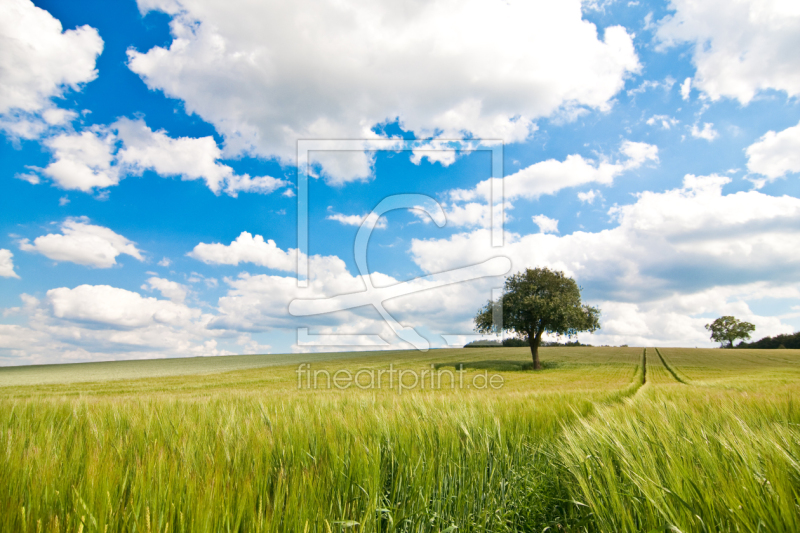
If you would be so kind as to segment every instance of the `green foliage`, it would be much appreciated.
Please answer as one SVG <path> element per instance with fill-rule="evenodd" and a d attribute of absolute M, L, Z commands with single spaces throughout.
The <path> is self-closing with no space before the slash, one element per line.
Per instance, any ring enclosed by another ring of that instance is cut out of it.
<path fill-rule="evenodd" d="M 523 339 L 512 337 L 504 339 L 503 338 L 502 345 L 506 347 L 528 347 L 529 343 L 527 339 Z"/>
<path fill-rule="evenodd" d="M 500 303 L 502 308 L 503 329 L 523 338 L 531 339 L 546 333 L 571 336 L 581 331 L 594 331 L 599 328 L 599 309 L 581 304 L 580 290 L 576 282 L 559 271 L 552 271 L 546 268 L 535 268 L 512 275 L 506 280 L 501 301 L 487 303 L 475 318 L 477 332 L 490 333 L 494 332 L 493 312 Z"/>
<path fill-rule="evenodd" d="M 719 343 L 724 347 L 732 348 L 735 340 L 740 339 L 749 339 L 751 334 L 755 329 L 755 325 L 748 322 L 740 321 L 732 316 L 723 316 L 704 326 L 711 332 L 710 338 Z"/>
<path fill-rule="evenodd" d="M 492 347 L 499 347 L 504 345 L 498 341 L 490 340 L 477 340 L 464 345 L 464 348 L 469 348 Z"/>
<path fill-rule="evenodd" d="M 581 331 L 596 331 L 599 327 L 600 309 L 582 304 L 580 290 L 576 282 L 560 271 L 553 271 L 546 268 L 536 268 L 517 273 L 507 278 L 504 287 L 504 294 L 496 301 L 490 301 L 480 310 L 475 318 L 475 330 L 481 333 L 498 333 L 496 316 L 502 315 L 502 330 L 511 332 L 517 337 L 527 340 L 531 348 L 535 368 L 539 369 L 538 348 L 543 334 L 547 333 L 571 337 Z"/>
<path fill-rule="evenodd" d="M 749 343 L 743 342 L 739 343 L 736 347 L 739 348 L 762 349 L 800 349 L 800 331 L 793 334 L 782 334 L 772 337 L 765 337 L 757 341 Z"/>

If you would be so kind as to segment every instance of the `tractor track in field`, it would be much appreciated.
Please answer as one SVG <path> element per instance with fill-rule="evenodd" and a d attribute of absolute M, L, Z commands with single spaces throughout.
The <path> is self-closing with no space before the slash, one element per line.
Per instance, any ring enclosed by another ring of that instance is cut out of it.
<path fill-rule="evenodd" d="M 664 367 L 672 376 L 676 381 L 682 384 L 687 385 L 691 384 L 684 378 L 680 377 L 675 369 L 669 364 L 661 353 L 658 348 L 654 348 L 656 353 Z"/>
<path fill-rule="evenodd" d="M 634 392 L 630 395 L 632 397 L 638 394 L 642 389 L 647 382 L 647 361 L 646 357 L 647 349 L 643 348 L 640 367 L 641 367 L 641 377 L 638 376 L 639 372 L 633 377 L 636 381 L 638 377 L 638 383 L 634 383 L 635 388 Z"/>

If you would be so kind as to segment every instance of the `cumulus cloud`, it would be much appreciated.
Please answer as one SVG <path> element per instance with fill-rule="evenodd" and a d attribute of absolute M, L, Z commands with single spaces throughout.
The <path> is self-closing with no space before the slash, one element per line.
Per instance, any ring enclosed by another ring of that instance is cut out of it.
<path fill-rule="evenodd" d="M 222 152 L 212 137 L 194 138 L 186 137 L 172 138 L 162 130 L 152 131 L 142 119 L 132 120 L 124 118 L 107 127 L 97 127 L 77 133 L 64 133 L 46 139 L 44 143 L 53 154 L 53 161 L 41 172 L 62 188 L 89 192 L 114 186 L 125 176 L 140 175 L 147 171 L 152 171 L 163 177 L 179 177 L 183 180 L 202 180 L 215 195 L 223 192 L 235 198 L 241 192 L 268 194 L 288 185 L 287 181 L 269 176 L 252 177 L 247 174 L 237 175 L 230 166 L 219 163 Z M 40 180 L 34 174 L 32 178 L 20 176 L 34 184 Z"/>
<path fill-rule="evenodd" d="M 687 174 L 682 187 L 664 192 L 642 192 L 633 204 L 613 207 L 609 212 L 617 226 L 598 232 L 577 232 L 561 236 L 541 233 L 522 236 L 509 233 L 501 253 L 512 260 L 514 271 L 539 265 L 556 268 L 576 277 L 593 301 L 633 304 L 657 314 L 659 303 L 669 298 L 725 289 L 729 301 L 742 296 L 742 287 L 760 283 L 779 295 L 781 290 L 797 290 L 800 271 L 800 237 L 794 229 L 800 221 L 800 199 L 789 196 L 774 197 L 753 191 L 724 195 L 721 188 L 731 180 L 720 176 L 698 177 Z M 467 233 L 457 234 L 445 239 L 413 240 L 411 250 L 415 262 L 426 272 L 440 272 L 498 255 L 485 228 Z M 688 307 L 687 315 L 724 310 L 720 305 L 701 308 Z M 758 298 L 758 292 L 750 292 L 748 298 Z M 675 339 L 684 338 L 675 331 Z"/>
<path fill-rule="evenodd" d="M 672 0 L 671 7 L 676 12 L 662 21 L 657 34 L 664 46 L 672 46 L 684 43 L 694 44 L 693 61 L 696 67 L 693 84 L 714 101 L 722 97 L 734 98 L 746 105 L 760 91 L 771 89 L 785 92 L 790 96 L 800 95 L 800 57 L 795 51 L 800 48 L 800 3 L 783 0 L 715 0 L 699 2 L 694 0 Z M 684 99 L 688 98 L 690 84 L 685 83 L 686 89 L 681 88 Z"/>
<path fill-rule="evenodd" d="M 217 161 L 223 156 L 213 137 L 193 138 L 185 137 L 171 138 L 163 131 L 153 131 L 141 120 L 132 120 L 124 118 L 114 124 L 118 137 L 124 143 L 117 155 L 117 161 L 130 173 L 139 175 L 146 170 L 151 170 L 162 176 L 178 176 L 185 180 L 202 179 L 213 193 L 218 194 L 223 190 L 228 194 L 235 197 L 241 192 L 269 193 L 288 184 L 288 182 L 268 176 L 254 177 L 247 175 L 236 175 L 232 168 Z"/>
<path fill-rule="evenodd" d="M 148 291 L 157 290 L 166 298 L 175 303 L 181 304 L 184 303 L 189 291 L 187 286 L 172 281 L 154 276 L 147 280 L 147 282 L 141 288 Z"/>
<path fill-rule="evenodd" d="M 188 287 L 153 275 L 143 286 L 144 291 L 156 290 L 171 301 L 144 296 L 131 291 L 104 285 L 83 285 L 73 288 L 62 287 L 49 291 L 42 303 L 37 300 L 17 312 L 29 314 L 29 326 L 0 326 L 0 359 L 17 364 L 23 363 L 176 356 L 229 354 L 217 342 L 235 342 L 238 351 L 267 352 L 270 346 L 255 342 L 251 335 L 277 328 L 312 327 L 313 340 L 293 347 L 297 351 L 325 350 L 337 345 L 343 333 L 367 339 L 370 334 L 386 339 L 378 348 L 384 349 L 408 347 L 369 305 L 346 310 L 299 318 L 288 313 L 289 303 L 298 298 L 322 298 L 348 293 L 362 293 L 366 287 L 362 276 L 350 274 L 343 260 L 334 256 L 312 256 L 310 260 L 309 288 L 298 288 L 295 275 L 253 275 L 246 273 L 223 279 L 228 288 L 226 294 L 218 300 L 215 315 L 206 314 L 185 304 Z M 390 276 L 375 272 L 369 277 L 385 299 L 385 307 L 405 327 L 415 327 L 431 336 L 434 344 L 443 343 L 435 331 L 458 334 L 471 331 L 471 303 L 491 297 L 491 288 L 503 284 L 496 276 L 461 284 L 457 273 L 445 273 L 440 280 L 451 284 L 442 287 L 434 280 L 411 280 L 415 293 L 405 294 L 404 285 Z M 294 250 L 283 250 L 259 236 L 253 237 L 245 232 L 230 245 L 212 247 L 206 259 L 211 263 L 249 262 L 288 270 L 294 268 Z M 193 273 L 188 282 L 217 281 Z M 491 273 L 481 266 L 480 273 Z M 312 304 L 325 306 L 325 301 Z"/>
<path fill-rule="evenodd" d="M 708 141 L 712 141 L 718 137 L 718 133 L 713 127 L 713 123 L 704 123 L 703 127 L 702 129 L 698 128 L 698 124 L 694 124 L 691 129 L 691 133 L 692 137 L 696 138 L 700 138 L 704 139 Z"/>
<path fill-rule="evenodd" d="M 298 288 L 295 276 L 255 275 L 241 273 L 237 278 L 224 278 L 229 288 L 227 294 L 219 299 L 217 315 L 210 326 L 243 331 L 263 331 L 273 328 L 313 327 L 314 334 L 334 335 L 327 339 L 319 339 L 315 342 L 327 342 L 329 347 L 337 345 L 335 335 L 377 335 L 386 341 L 386 348 L 411 347 L 400 339 L 369 303 L 365 293 L 366 286 L 362 276 L 349 273 L 341 259 L 331 256 L 313 256 L 311 260 L 308 288 Z M 423 332 L 433 333 L 433 343 L 442 343 L 435 331 L 446 333 L 466 333 L 472 330 L 473 308 L 491 297 L 491 288 L 501 286 L 503 281 L 487 271 L 487 277 L 468 282 L 459 282 L 458 272 L 444 273 L 441 277 L 446 285 L 423 279 L 417 279 L 402 283 L 390 276 L 375 272 L 369 274 L 373 284 L 380 293 L 385 308 L 405 327 L 414 327 Z M 309 305 L 318 314 L 298 317 L 292 314 L 290 304 L 296 299 L 316 300 Z M 348 295 L 349 302 L 360 302 L 361 306 L 346 310 L 334 310 L 328 300 L 319 300 L 337 295 Z"/>
<path fill-rule="evenodd" d="M 87 218 L 68 218 L 61 226 L 62 234 L 49 234 L 38 237 L 31 244 L 29 239 L 22 239 L 19 244 L 22 251 L 36 252 L 56 261 L 66 261 L 98 268 L 109 268 L 117 264 L 116 257 L 122 254 L 130 255 L 140 261 L 144 260 L 141 251 L 137 248 L 135 243 L 105 227 L 89 224 Z"/>
<path fill-rule="evenodd" d="M 242 347 L 244 354 L 267 354 L 271 353 L 272 346 L 260 343 L 252 338 L 250 334 L 242 334 L 237 339 L 237 344 Z"/>
<path fill-rule="evenodd" d="M 161 323 L 175 326 L 185 324 L 191 319 L 199 316 L 200 312 L 173 302 L 143 297 L 137 293 L 105 285 L 82 285 L 73 289 L 65 288 L 52 289 L 47 292 L 47 298 L 55 317 L 77 321 L 90 322 L 124 328 L 142 327 L 156 323 Z"/>
<path fill-rule="evenodd" d="M 458 268 L 500 255 L 509 257 L 515 270 L 533 266 L 546 266 L 564 270 L 582 285 L 588 300 L 604 308 L 603 329 L 591 340 L 596 343 L 686 344 L 709 345 L 702 315 L 732 313 L 757 324 L 760 334 L 772 334 L 792 329 L 778 319 L 759 316 L 744 302 L 766 297 L 800 297 L 800 239 L 794 230 L 800 222 L 800 200 L 789 196 L 775 197 L 753 191 L 722 194 L 727 177 L 686 175 L 682 186 L 673 190 L 641 193 L 634 203 L 609 209 L 616 226 L 599 232 L 577 232 L 563 236 L 544 233 L 521 236 L 508 233 L 504 249 L 492 248 L 488 230 L 480 229 L 442 239 L 412 241 L 412 257 L 425 273 L 442 272 L 443 279 L 456 279 Z M 299 288 L 294 275 L 241 274 L 223 279 L 228 291 L 218 301 L 215 315 L 205 315 L 180 303 L 182 295 L 168 293 L 177 287 L 157 276 L 148 280 L 146 290 L 157 290 L 174 301 L 160 300 L 105 286 L 50 290 L 39 311 L 46 314 L 40 329 L 52 338 L 58 333 L 61 342 L 70 335 L 85 335 L 100 348 L 117 349 L 128 341 L 137 350 L 158 345 L 170 353 L 180 344 L 193 354 L 221 336 L 237 336 L 240 346 L 255 346 L 242 336 L 277 328 L 311 327 L 318 336 L 312 345 L 296 346 L 297 350 L 329 349 L 339 334 L 377 335 L 387 341 L 384 348 L 405 346 L 370 306 L 329 313 L 325 301 L 316 303 L 322 315 L 298 318 L 287 311 L 295 298 L 320 298 L 364 291 L 365 279 L 348 271 L 344 262 L 336 256 L 312 256 L 308 288 Z M 440 287 L 430 281 L 414 280 L 410 283 L 421 292 L 403 295 L 403 284 L 385 274 L 371 273 L 371 280 L 386 298 L 385 306 L 404 326 L 418 327 L 421 331 L 463 334 L 471 330 L 472 314 L 503 282 L 491 277 Z M 291 273 L 297 251 L 281 249 L 267 239 L 244 232 L 233 243 L 200 246 L 191 253 L 211 264 L 251 263 Z M 8 330 L 7 338 L 19 339 L 22 332 Z M 109 326 L 100 338 L 97 325 Z M 39 333 L 28 331 L 30 339 Z"/>
<path fill-rule="evenodd" d="M 377 3 L 360 1 L 305 0 L 296 2 L 187 2 L 140 1 L 140 11 L 161 10 L 171 15 L 172 44 L 167 48 L 155 47 L 145 52 L 129 49 L 129 68 L 142 77 L 149 87 L 184 101 L 187 110 L 212 123 L 225 139 L 226 150 L 233 154 L 248 152 L 291 160 L 296 152 L 296 139 L 371 138 L 373 125 L 396 120 L 419 137 L 462 138 L 467 131 L 477 137 L 521 141 L 531 133 L 535 120 L 568 108 L 608 109 L 628 74 L 641 69 L 630 35 L 620 26 L 607 27 L 601 38 L 595 25 L 581 18 L 581 1 L 548 2 L 542 1 L 502 4 L 471 1 L 454 4 L 446 1 Z M 362 154 L 353 178 L 362 178 L 369 156 Z M 340 181 L 348 178 L 340 169 Z"/>
<path fill-rule="evenodd" d="M 658 146 L 641 142 L 623 141 L 619 151 L 624 157 L 613 163 L 607 160 L 594 161 L 575 154 L 567 156 L 564 162 L 552 159 L 536 163 L 502 179 L 505 199 L 511 201 L 521 198 L 535 199 L 542 195 L 555 193 L 562 189 L 592 183 L 610 185 L 616 177 L 627 171 L 641 167 L 645 162 L 658 162 Z M 490 197 L 492 178 L 481 182 L 473 189 L 456 189 L 449 192 L 449 196 L 455 201 L 469 201 L 480 198 L 487 202 Z"/>
<path fill-rule="evenodd" d="M 761 174 L 771 180 L 781 177 L 787 174 L 800 172 L 800 122 L 798 125 L 788 128 L 780 132 L 769 131 L 756 142 L 749 146 L 746 150 L 748 161 L 747 165 L 750 172 Z"/>
<path fill-rule="evenodd" d="M 244 231 L 229 245 L 218 243 L 200 243 L 187 255 L 208 264 L 240 265 L 238 263 L 250 263 L 269 268 L 282 271 L 294 271 L 297 267 L 297 249 L 291 249 L 284 251 L 280 249 L 272 239 L 265 241 L 261 235 L 253 235 L 248 232 Z"/>
<path fill-rule="evenodd" d="M 85 25 L 72 30 L 62 31 L 62 24 L 49 13 L 27 0 L 7 0 L 0 5 L 0 128 L 14 136 L 25 138 L 36 138 L 51 125 L 65 124 L 75 117 L 74 112 L 56 108 L 53 99 L 61 96 L 68 90 L 78 90 L 96 77 L 95 61 L 103 48 L 103 42 L 96 29 Z"/>
<path fill-rule="evenodd" d="M 19 276 L 15 273 L 14 268 L 13 259 L 13 254 L 10 250 L 4 249 L 0 249 L 0 277 L 8 277 L 19 278 Z"/>
<path fill-rule="evenodd" d="M 612 184 L 615 177 L 627 171 L 638 168 L 648 162 L 658 162 L 658 147 L 647 143 L 624 141 L 621 145 L 619 151 L 620 156 L 616 162 L 611 162 L 603 157 L 597 161 L 585 158 L 576 154 L 570 155 L 563 161 L 551 159 L 533 164 L 501 179 L 504 193 L 504 217 L 506 222 L 511 219 L 508 212 L 514 209 L 514 201 L 522 198 L 535 199 L 547 194 L 553 194 L 565 188 L 580 186 L 587 183 Z M 440 204 L 445 211 L 448 227 L 491 227 L 491 211 L 488 206 L 495 177 L 479 182 L 473 189 L 456 189 L 445 192 L 451 201 Z M 426 223 L 431 220 L 424 213 L 416 213 Z"/>
<path fill-rule="evenodd" d="M 142 296 L 138 293 L 106 285 L 81 285 L 74 288 L 61 287 L 47 291 L 45 298 L 41 301 L 27 295 L 22 295 L 24 307 L 16 310 L 28 316 L 26 325 L 0 325 L 0 360 L 5 364 L 31 364 L 119 359 L 136 359 L 160 357 L 182 357 L 233 354 L 218 346 L 218 339 L 234 336 L 238 333 L 207 327 L 212 317 L 180 303 Z"/>
<path fill-rule="evenodd" d="M 603 296 L 619 295 L 641 283 L 640 290 L 655 293 L 658 286 L 678 288 L 682 282 L 689 288 L 694 284 L 735 278 L 734 272 L 746 273 L 755 281 L 781 271 L 781 277 L 787 277 L 795 266 L 800 267 L 800 256 L 790 242 L 794 237 L 788 229 L 800 218 L 800 199 L 788 196 L 773 197 L 754 191 L 723 195 L 721 188 L 731 180 L 718 176 L 699 177 L 687 175 L 681 188 L 659 193 L 641 192 L 635 204 L 612 207 L 609 213 L 618 223 L 616 227 L 596 233 L 578 232 L 562 236 L 535 234 L 523 236 L 508 234 L 509 244 L 503 251 L 509 254 L 516 266 L 538 264 L 560 268 L 572 274 L 601 281 L 608 292 Z M 442 239 L 413 241 L 411 250 L 415 260 L 425 272 L 434 272 L 452 268 L 464 262 L 484 259 L 494 253 L 484 229 Z M 690 269 L 672 277 L 667 275 L 672 269 Z M 654 278 L 664 278 L 656 284 Z"/>
<path fill-rule="evenodd" d="M 409 347 L 379 315 L 364 297 L 367 285 L 361 274 L 351 274 L 339 256 L 310 256 L 308 287 L 300 288 L 294 275 L 276 275 L 241 273 L 235 277 L 225 277 L 224 282 L 228 287 L 227 293 L 218 300 L 218 314 L 209 322 L 209 327 L 246 332 L 257 332 L 277 328 L 312 327 L 315 338 L 311 346 L 294 346 L 299 351 L 330 348 L 337 345 L 337 335 L 379 335 L 387 342 L 380 344 L 386 348 Z M 442 274 L 445 286 L 431 280 L 417 279 L 409 282 L 414 291 L 408 295 L 404 290 L 405 285 L 392 277 L 378 272 L 368 274 L 373 286 L 379 290 L 386 309 L 405 327 L 438 328 L 445 333 L 462 333 L 471 331 L 472 310 L 468 303 L 490 298 L 492 286 L 502 286 L 502 281 L 485 266 L 479 266 L 479 271 L 495 277 L 460 283 L 459 272 Z M 212 253 L 196 255 L 216 264 L 234 264 L 238 262 L 248 262 L 276 269 L 295 270 L 295 250 L 282 250 L 271 242 L 245 232 L 230 245 L 213 245 Z M 311 316 L 296 316 L 290 313 L 290 303 L 296 299 L 320 299 L 347 294 L 348 301 L 361 302 L 358 307 L 335 311 L 328 301 L 313 302 L 311 306 L 317 313 Z M 432 340 L 442 344 L 438 336 Z"/>
<path fill-rule="evenodd" d="M 46 139 L 44 144 L 52 152 L 54 160 L 41 171 L 63 189 L 87 192 L 116 185 L 120 179 L 119 169 L 114 163 L 114 134 L 102 128 L 77 133 L 65 133 Z"/>
<path fill-rule="evenodd" d="M 676 294 L 656 301 L 637 303 L 613 301 L 606 301 L 598 303 L 603 311 L 602 328 L 597 334 L 589 336 L 594 344 L 615 344 L 671 346 L 708 346 L 711 342 L 704 326 L 711 320 L 698 315 L 706 314 L 719 315 L 732 315 L 755 324 L 757 338 L 784 333 L 792 333 L 794 329 L 790 325 L 782 323 L 779 317 L 757 315 L 744 300 L 756 301 L 766 297 L 799 297 L 800 293 L 796 287 L 773 287 L 768 283 L 755 283 L 742 286 L 718 287 L 686 295 Z"/>
<path fill-rule="evenodd" d="M 559 233 L 558 226 L 558 220 L 550 218 L 544 215 L 540 214 L 532 217 L 533 222 L 539 227 L 539 233 Z"/>

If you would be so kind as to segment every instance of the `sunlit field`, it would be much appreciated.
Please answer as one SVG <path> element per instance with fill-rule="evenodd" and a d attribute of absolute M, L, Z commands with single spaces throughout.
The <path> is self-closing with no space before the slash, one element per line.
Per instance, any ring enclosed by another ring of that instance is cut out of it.
<path fill-rule="evenodd" d="M 528 348 L 503 348 L 186 359 L 0 369 L 0 531 L 246 531 L 436 531 L 793 531 L 800 531 L 800 411 L 799 406 L 800 350 L 713 350 L 574 347 L 541 349 L 544 370 L 528 370 Z M 345 387 L 328 386 L 324 376 L 346 371 L 361 377 Z M 406 372 L 405 388 L 374 380 L 380 370 L 388 380 L 388 369 Z M 426 375 L 412 388 L 411 376 Z"/>

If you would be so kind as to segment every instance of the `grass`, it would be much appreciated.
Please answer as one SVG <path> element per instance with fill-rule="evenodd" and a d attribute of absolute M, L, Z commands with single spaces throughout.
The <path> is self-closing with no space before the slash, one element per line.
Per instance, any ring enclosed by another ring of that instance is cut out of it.
<path fill-rule="evenodd" d="M 541 349 L 545 370 L 527 371 L 528 349 L 500 348 L 291 356 L 292 365 L 274 355 L 208 359 L 95 364 L 84 376 L 73 367 L 15 369 L 16 384 L 0 369 L 0 451 L 0 531 L 170 531 L 410 531 L 666 531 L 800 531 L 800 411 L 797 402 L 800 351 L 750 351 L 575 347 Z M 464 369 L 465 384 L 482 373 L 502 375 L 503 388 L 380 389 L 298 389 L 298 363 L 309 362 L 313 371 L 405 369 L 419 371 Z"/>

